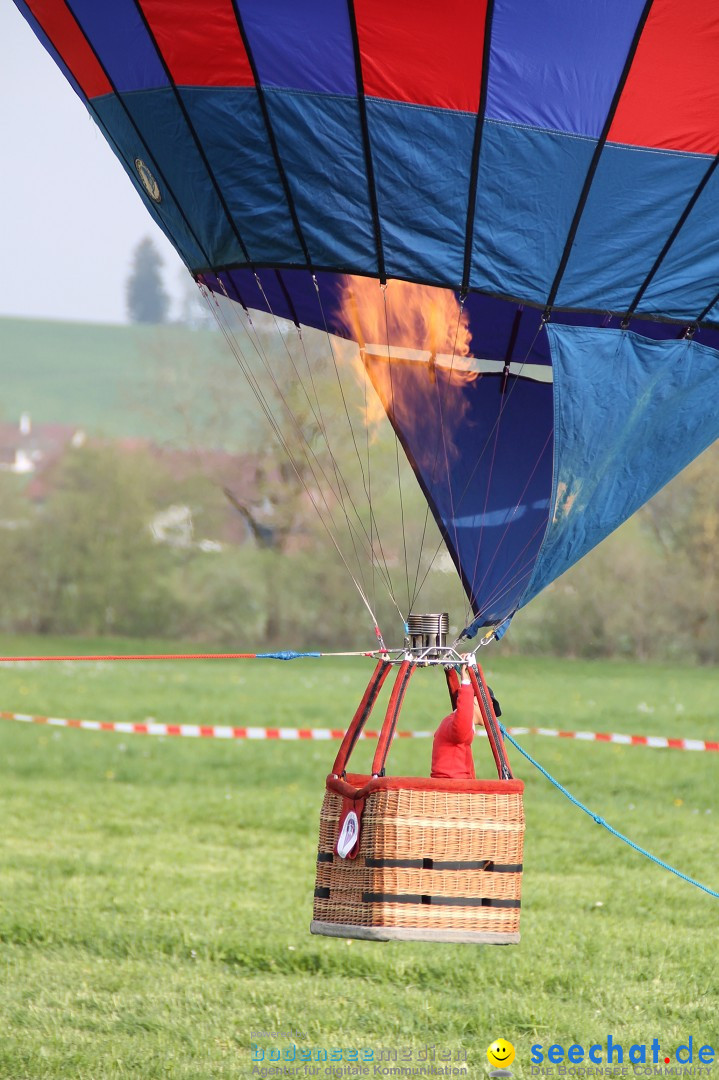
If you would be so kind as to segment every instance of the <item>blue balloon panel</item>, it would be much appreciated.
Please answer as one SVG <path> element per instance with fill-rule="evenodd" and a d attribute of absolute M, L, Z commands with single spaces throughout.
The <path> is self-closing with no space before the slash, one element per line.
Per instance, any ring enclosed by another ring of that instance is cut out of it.
<path fill-rule="evenodd" d="M 719 411 L 715 405 L 719 351 L 688 340 L 653 341 L 625 331 L 549 325 L 547 329 L 552 351 L 555 400 L 555 466 L 551 521 L 531 579 L 522 598 L 523 605 L 614 530 L 719 436 Z"/>

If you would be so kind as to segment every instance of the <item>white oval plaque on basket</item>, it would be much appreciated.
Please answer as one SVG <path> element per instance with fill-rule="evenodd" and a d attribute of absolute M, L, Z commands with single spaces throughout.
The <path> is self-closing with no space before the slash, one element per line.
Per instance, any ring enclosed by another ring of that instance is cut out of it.
<path fill-rule="evenodd" d="M 357 815 L 354 810 L 350 810 L 345 817 L 338 839 L 336 849 L 338 855 L 345 860 L 356 844 L 359 830 L 359 823 Z"/>

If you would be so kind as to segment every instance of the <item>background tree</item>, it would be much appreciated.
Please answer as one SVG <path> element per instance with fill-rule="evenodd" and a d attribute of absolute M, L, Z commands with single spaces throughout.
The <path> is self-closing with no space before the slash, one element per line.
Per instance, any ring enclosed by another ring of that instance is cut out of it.
<path fill-rule="evenodd" d="M 144 238 L 134 250 L 131 270 L 126 286 L 127 309 L 131 323 L 158 324 L 166 322 L 169 308 L 169 297 L 164 288 L 160 269 L 163 262 L 151 238 Z"/>
<path fill-rule="evenodd" d="M 153 489 L 159 482 L 150 456 L 119 454 L 111 446 L 78 448 L 70 450 L 62 461 L 55 485 L 39 516 L 38 525 L 23 541 L 29 563 L 34 567 L 29 606 L 32 616 L 31 629 L 43 632 L 78 633 L 162 633 L 172 625 L 173 604 L 165 583 L 165 575 L 172 562 L 170 550 L 154 542 L 149 526 L 156 503 Z"/>

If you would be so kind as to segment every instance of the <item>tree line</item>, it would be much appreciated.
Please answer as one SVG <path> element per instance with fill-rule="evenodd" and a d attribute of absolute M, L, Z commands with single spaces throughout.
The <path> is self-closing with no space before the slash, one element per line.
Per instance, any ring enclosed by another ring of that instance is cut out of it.
<path fill-rule="evenodd" d="M 3 516 L 0 526 L 0 557 L 5 571 L 0 627 L 5 632 L 149 636 L 212 642 L 233 649 L 367 647 L 373 644 L 372 626 L 341 561 L 337 558 L 321 527 L 297 495 L 293 508 L 280 497 L 289 477 L 268 473 L 263 502 L 243 510 L 253 516 L 274 497 L 287 514 L 270 516 L 274 526 L 263 534 L 248 526 L 244 543 L 216 545 L 209 550 L 197 543 L 175 545 L 159 541 L 150 528 L 154 515 L 169 505 L 188 505 L 196 538 L 218 535 L 218 521 L 232 509 L 226 491 L 200 471 L 178 482 L 148 452 L 121 453 L 113 446 L 93 445 L 68 450 L 44 504 L 36 506 L 23 497 L 15 477 L 0 473 Z M 716 445 L 636 516 L 517 615 L 501 647 L 510 651 L 582 657 L 625 657 L 717 663 L 719 659 L 719 453 Z M 421 606 L 428 611 L 449 608 L 455 624 L 463 604 L 453 573 L 432 571 L 423 590 Z M 393 645 L 401 640 L 398 617 L 388 594 L 376 590 L 376 612 Z"/>
<path fill-rule="evenodd" d="M 67 450 L 41 503 L 29 501 L 20 478 L 0 471 L 0 554 L 5 572 L 0 628 L 7 632 L 149 636 L 212 642 L 238 652 L 283 648 L 366 648 L 374 645 L 370 606 L 391 645 L 402 643 L 400 614 L 421 584 L 417 610 L 449 610 L 451 627 L 460 630 L 470 615 L 455 571 L 439 549 L 439 535 L 409 466 L 397 452 L 388 423 L 366 431 L 360 417 L 366 389 L 350 377 L 341 388 L 335 377 L 336 360 L 320 333 L 280 340 L 273 320 L 256 319 L 252 329 L 236 329 L 236 356 L 217 346 L 223 335 L 196 333 L 187 355 L 157 356 L 157 386 L 143 389 L 143 408 L 160 414 L 172 410 L 183 419 L 186 446 L 195 448 L 196 467 L 179 478 L 153 452 L 93 442 Z M 626 524 L 519 613 L 502 644 L 503 650 L 583 657 L 630 657 L 710 663 L 719 661 L 719 443 L 715 445 Z M 153 532 L 152 522 L 169 508 L 186 507 L 193 542 L 173 543 Z M 240 360 L 262 398 L 266 417 L 238 418 L 235 402 L 251 397 L 237 369 Z M 232 447 L 236 465 L 219 476 L 214 457 L 198 447 Z M 249 452 L 257 462 L 248 488 L 245 467 Z M 222 538 L 228 516 L 236 523 L 231 539 Z M 363 498 L 370 484 L 372 512 Z"/>

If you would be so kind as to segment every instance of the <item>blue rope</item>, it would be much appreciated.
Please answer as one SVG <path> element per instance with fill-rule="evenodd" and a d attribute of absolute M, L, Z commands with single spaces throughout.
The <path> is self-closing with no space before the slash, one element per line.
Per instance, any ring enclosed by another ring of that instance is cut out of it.
<path fill-rule="evenodd" d="M 256 659 L 262 659 L 293 660 L 299 658 L 319 658 L 323 655 L 319 652 L 306 652 L 280 651 L 261 654 L 256 654 Z"/>
<path fill-rule="evenodd" d="M 535 768 L 574 805 L 580 809 L 611 834 L 621 840 L 633 849 L 659 866 L 675 875 L 684 881 L 700 889 L 714 897 L 719 898 L 719 893 L 685 874 L 653 855 L 607 823 L 602 817 L 596 814 L 574 796 L 526 751 L 508 732 L 504 725 L 500 724 L 500 729 L 504 738 L 508 740 Z"/>

